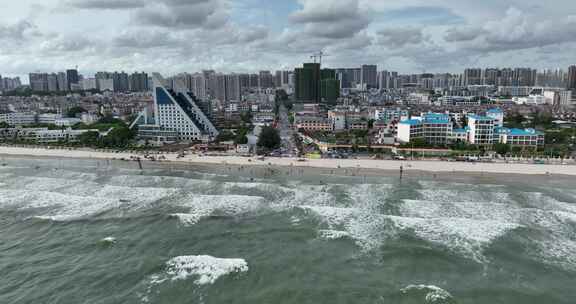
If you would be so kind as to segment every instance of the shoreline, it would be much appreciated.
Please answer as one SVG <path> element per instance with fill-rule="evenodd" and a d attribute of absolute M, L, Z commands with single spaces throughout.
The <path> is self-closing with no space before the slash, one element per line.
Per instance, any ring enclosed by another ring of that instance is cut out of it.
<path fill-rule="evenodd" d="M 118 153 L 93 151 L 89 150 L 77 150 L 12 147 L 0 146 L 0 156 L 11 157 L 19 156 L 100 160 L 110 160 L 134 162 L 131 157 L 140 157 L 146 163 L 177 165 L 223 165 L 259 167 L 277 167 L 306 169 L 304 168 L 345 171 L 351 170 L 374 171 L 382 171 L 399 174 L 401 165 L 405 174 L 410 175 L 421 172 L 433 174 L 452 173 L 479 175 L 494 175 L 509 174 L 543 176 L 557 175 L 570 176 L 576 176 L 576 166 L 572 165 L 530 164 L 506 163 L 474 163 L 422 160 L 405 161 L 364 159 L 307 159 L 304 163 L 295 158 L 277 158 L 267 157 L 263 162 L 256 157 L 226 156 L 209 156 L 189 155 L 179 158 L 177 153 L 161 154 L 167 159 L 153 162 L 143 159 L 142 155 L 122 152 Z"/>

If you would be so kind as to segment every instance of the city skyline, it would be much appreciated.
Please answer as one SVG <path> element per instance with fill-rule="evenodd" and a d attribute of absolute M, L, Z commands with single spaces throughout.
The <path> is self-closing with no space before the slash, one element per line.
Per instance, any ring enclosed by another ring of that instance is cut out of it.
<path fill-rule="evenodd" d="M 538 69 L 565 69 L 576 61 L 570 51 L 576 42 L 576 4 L 565 0 L 552 4 L 544 4 L 534 0 L 485 1 L 481 3 L 470 1 L 420 1 L 314 0 L 291 0 L 278 3 L 260 0 L 227 1 L 223 0 L 173 1 L 109 0 L 23 0 L 16 3 L 0 3 L 0 64 L 2 75 L 22 77 L 30 72 L 51 72 L 78 66 L 82 73 L 93 74 L 101 70 L 157 71 L 167 75 L 212 69 L 224 72 L 256 72 L 260 70 L 291 70 L 310 59 L 312 53 L 323 50 L 328 54 L 323 61 L 330 68 L 353 67 L 369 64 L 378 65 L 380 70 L 393 70 L 404 74 L 445 72 L 460 73 L 467 67 L 530 67 Z"/>

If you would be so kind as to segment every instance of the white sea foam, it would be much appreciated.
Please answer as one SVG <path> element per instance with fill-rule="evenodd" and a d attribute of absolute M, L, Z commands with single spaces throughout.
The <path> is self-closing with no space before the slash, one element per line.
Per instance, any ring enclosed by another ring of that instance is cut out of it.
<path fill-rule="evenodd" d="M 450 182 L 427 180 L 422 180 L 417 182 L 422 186 L 423 189 L 436 189 L 449 190 L 470 191 L 502 191 L 507 185 L 491 184 L 474 184 L 468 183 Z"/>
<path fill-rule="evenodd" d="M 561 219 L 567 222 L 571 222 L 575 224 L 576 224 L 576 214 L 574 213 L 562 211 L 554 211 L 556 212 L 552 212 Z"/>
<path fill-rule="evenodd" d="M 9 186 L 16 189 L 25 189 L 39 191 L 50 191 L 55 189 L 68 187 L 79 184 L 85 182 L 81 180 L 74 180 L 61 178 L 47 177 L 21 176 L 20 177 L 11 179 Z"/>
<path fill-rule="evenodd" d="M 190 208 L 187 213 L 172 214 L 176 217 L 185 225 L 191 225 L 196 224 L 203 218 L 213 215 L 235 216 L 248 213 L 256 212 L 265 209 L 265 199 L 261 197 L 253 196 L 221 195 L 202 195 L 188 194 L 188 196 L 180 199 L 176 203 L 178 206 L 183 207 Z"/>
<path fill-rule="evenodd" d="M 199 189 L 197 188 L 204 189 L 213 186 L 216 182 L 209 180 L 193 179 L 180 177 L 166 176 L 131 175 L 117 175 L 110 177 L 109 183 L 117 186 L 134 187 L 156 187 L 160 186 L 170 188 L 180 188 L 194 190 Z"/>
<path fill-rule="evenodd" d="M 264 191 L 268 190 L 273 191 L 289 191 L 293 189 L 279 185 L 263 182 L 223 182 L 222 185 L 224 189 L 238 189 L 236 188 L 245 189 L 255 189 Z"/>
<path fill-rule="evenodd" d="M 346 208 L 323 206 L 300 206 L 301 209 L 310 214 L 318 216 L 321 221 L 325 223 L 331 228 L 332 228 L 346 224 L 353 217 L 358 214 L 358 210 L 353 208 Z"/>
<path fill-rule="evenodd" d="M 418 191 L 422 197 L 422 199 L 427 201 L 448 202 L 498 202 L 505 203 L 510 200 L 508 193 L 503 192 L 483 191 L 485 192 L 475 191 L 463 191 L 457 190 L 435 189 L 422 189 Z"/>
<path fill-rule="evenodd" d="M 404 200 L 399 207 L 401 215 L 411 217 L 432 218 L 447 217 L 464 218 L 482 220 L 493 220 L 502 221 L 509 220 L 516 221 L 522 209 L 518 206 L 512 203 L 473 202 L 445 202 L 416 200 Z"/>
<path fill-rule="evenodd" d="M 0 205 L 7 206 L 23 210 L 32 209 L 38 209 L 36 217 L 49 220 L 60 221 L 72 220 L 94 215 L 98 214 L 111 209 L 118 208 L 120 204 L 119 200 L 113 199 L 100 198 L 69 195 L 51 192 L 24 190 L 0 190 Z"/>
<path fill-rule="evenodd" d="M 318 236 L 323 239 L 332 240 L 341 239 L 346 238 L 350 236 L 350 233 L 346 231 L 328 230 L 319 230 L 318 232 Z"/>
<path fill-rule="evenodd" d="M 241 195 L 253 195 L 262 196 L 267 198 L 273 201 L 281 200 L 293 194 L 294 190 L 284 186 L 276 184 L 259 182 L 227 182 L 220 184 L 221 188 L 219 190 L 218 194 Z"/>
<path fill-rule="evenodd" d="M 180 190 L 172 188 L 155 188 L 151 187 L 141 188 L 137 188 L 121 186 L 106 185 L 87 182 L 67 188 L 61 189 L 58 192 L 90 197 L 109 198 L 121 200 L 134 206 L 145 206 L 150 203 L 166 198 L 179 192 Z"/>
<path fill-rule="evenodd" d="M 390 193 L 392 189 L 392 185 L 388 184 L 361 184 L 359 185 L 352 185 L 347 189 L 348 195 L 356 207 L 364 209 L 369 209 L 373 210 L 378 208 L 380 205 L 384 204 Z"/>
<path fill-rule="evenodd" d="M 101 242 L 104 243 L 108 244 L 112 244 L 116 243 L 116 238 L 112 237 L 106 237 L 102 239 Z"/>
<path fill-rule="evenodd" d="M 45 170 L 43 169 L 36 173 L 34 177 L 57 178 L 70 180 L 81 181 L 95 181 L 98 177 L 98 173 L 87 173 L 86 171 L 93 171 L 88 168 L 83 168 L 85 171 L 81 172 L 69 170 L 58 169 L 50 170 Z"/>
<path fill-rule="evenodd" d="M 198 213 L 194 214 L 190 213 L 180 213 L 170 214 L 170 216 L 178 219 L 182 225 L 189 226 L 191 226 L 197 224 L 202 219 L 210 215 L 210 214 L 211 213 L 208 212 L 204 213 Z"/>
<path fill-rule="evenodd" d="M 520 224 L 489 220 L 478 220 L 462 218 L 425 218 L 394 216 L 365 211 L 353 208 L 344 208 L 317 206 L 302 206 L 303 210 L 321 219 L 322 223 L 326 224 L 330 230 L 342 229 L 350 235 L 363 250 L 369 251 L 378 248 L 388 239 L 396 237 L 403 232 L 413 232 L 418 237 L 429 242 L 443 246 L 452 251 L 474 259 L 480 262 L 485 261 L 482 253 L 483 249 L 496 239 L 504 235 L 511 230 L 521 227 Z"/>
<path fill-rule="evenodd" d="M 488 221 L 454 218 L 440 218 L 436 219 L 416 221 L 411 218 L 408 222 L 404 219 L 400 220 L 402 226 L 409 222 L 408 227 L 413 228 L 417 235 L 429 241 L 447 245 L 449 247 L 456 242 L 463 241 L 468 242 L 472 245 L 484 245 L 489 244 L 494 240 L 502 236 L 509 231 L 521 227 L 519 224 L 494 221 Z"/>
<path fill-rule="evenodd" d="M 541 260 L 549 264 L 559 266 L 565 269 L 576 270 L 576 241 L 562 236 L 556 236 L 552 235 L 546 237 L 546 239 L 539 242 L 538 241 L 536 250 L 530 254 L 538 260 Z"/>
<path fill-rule="evenodd" d="M 195 284 L 201 285 L 212 284 L 221 277 L 227 275 L 234 273 L 248 272 L 248 263 L 243 259 L 229 259 L 217 258 L 210 256 L 204 255 L 202 256 L 181 256 L 173 258 L 166 263 L 167 268 L 166 273 L 168 277 L 167 278 L 173 281 L 186 279 L 191 276 L 196 277 Z"/>
<path fill-rule="evenodd" d="M 391 232 L 386 228 L 385 217 L 379 214 L 368 212 L 363 212 L 356 208 L 349 208 L 322 206 L 301 206 L 300 208 L 309 215 L 319 219 L 321 223 L 329 228 L 328 230 L 339 230 L 343 229 L 356 243 L 364 251 L 370 251 L 378 248 Z"/>
<path fill-rule="evenodd" d="M 179 256 L 171 259 L 165 263 L 166 268 L 165 272 L 154 274 L 149 276 L 145 292 L 138 294 L 143 303 L 149 303 L 154 286 L 167 282 L 171 282 L 193 278 L 196 285 L 202 286 L 215 283 L 221 277 L 248 272 L 249 268 L 247 262 L 243 259 L 216 258 L 208 255 L 201 255 L 199 256 Z"/>
<path fill-rule="evenodd" d="M 301 219 L 300 218 L 295 216 L 291 216 L 290 218 L 290 222 L 292 226 L 299 226 L 301 221 Z"/>
<path fill-rule="evenodd" d="M 425 299 L 425 303 L 434 304 L 446 303 L 446 301 L 450 301 L 454 299 L 451 294 L 445 290 L 436 286 L 432 285 L 410 285 L 401 289 L 401 293 L 406 294 L 414 292 L 421 292 L 425 294 L 424 301 Z"/>

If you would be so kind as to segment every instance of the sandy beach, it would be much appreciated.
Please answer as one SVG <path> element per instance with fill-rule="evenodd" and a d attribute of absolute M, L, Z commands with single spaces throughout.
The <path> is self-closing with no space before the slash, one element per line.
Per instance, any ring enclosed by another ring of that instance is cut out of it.
<path fill-rule="evenodd" d="M 500 163 L 474 163 L 439 161 L 400 161 L 365 159 L 314 159 L 303 161 L 293 158 L 273 158 L 269 157 L 262 161 L 255 157 L 251 158 L 236 156 L 211 156 L 189 155 L 178 158 L 178 154 L 163 154 L 166 159 L 161 161 L 174 164 L 183 163 L 201 165 L 222 165 L 257 166 L 304 167 L 326 169 L 360 169 L 394 171 L 399 171 L 401 166 L 405 172 L 418 171 L 436 173 L 445 173 L 449 172 L 462 173 L 546 175 L 552 174 L 559 175 L 576 176 L 576 166 L 571 164 L 565 165 L 538 164 Z M 66 158 L 113 160 L 124 159 L 128 160 L 134 156 L 142 157 L 142 155 L 127 153 L 117 153 L 86 150 L 75 150 L 15 147 L 8 147 L 2 146 L 0 150 L 0 155 L 9 156 L 20 156 Z"/>

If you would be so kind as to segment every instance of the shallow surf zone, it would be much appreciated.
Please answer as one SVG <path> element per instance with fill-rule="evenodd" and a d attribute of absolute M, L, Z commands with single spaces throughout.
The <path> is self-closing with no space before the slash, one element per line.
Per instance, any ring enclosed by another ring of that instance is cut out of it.
<path fill-rule="evenodd" d="M 463 252 L 473 253 L 472 255 L 477 261 L 485 262 L 481 248 L 486 248 L 495 240 L 519 228 L 534 234 L 534 237 L 518 240 L 529 248 L 527 254 L 538 261 L 543 261 L 549 264 L 576 269 L 576 260 L 568 253 L 574 242 L 576 215 L 576 207 L 574 203 L 562 202 L 543 192 L 518 192 L 513 195 L 501 192 L 506 188 L 490 186 L 497 192 L 475 193 L 443 189 L 437 190 L 419 190 L 420 195 L 425 199 L 418 200 L 404 199 L 399 207 L 400 214 L 411 217 L 432 220 L 435 224 L 423 230 L 419 228 L 414 231 L 428 241 L 443 243 L 447 240 L 465 236 L 464 239 L 469 241 Z M 559 189 L 551 189 L 553 193 L 564 193 Z M 453 245 L 447 244 L 454 249 Z"/>
<path fill-rule="evenodd" d="M 436 244 L 453 252 L 475 260 L 481 263 L 486 262 L 482 251 L 496 239 L 522 226 L 514 223 L 484 220 L 474 220 L 462 218 L 426 218 L 406 217 L 372 213 L 352 208 L 319 207 L 303 206 L 303 210 L 307 213 L 318 218 L 321 225 L 326 225 L 329 230 L 320 229 L 319 237 L 326 239 L 339 239 L 343 237 L 351 237 L 366 253 L 375 250 L 385 245 L 388 240 L 397 239 L 403 235 L 413 235 L 432 244 Z"/>
<path fill-rule="evenodd" d="M 351 177 L 309 176 L 244 177 L 240 179 L 232 175 L 160 170 L 101 170 L 86 174 L 66 169 L 43 172 L 32 167 L 2 170 L 0 191 L 0 229 L 2 233 L 0 268 L 0 303 L 33 303 L 38 300 L 100 303 L 104 304 L 145 302 L 157 304 L 210 303 L 266 304 L 271 303 L 356 303 L 363 304 L 404 303 L 408 304 L 443 303 L 572 304 L 576 292 L 571 288 L 576 270 L 576 217 L 574 192 L 566 191 L 560 182 L 555 186 L 508 183 L 486 178 L 477 183 L 469 177 L 458 178 L 456 183 L 439 179 L 424 181 L 408 178 Z M 66 222 L 36 221 L 32 216 L 41 216 Z M 51 300 L 58 289 L 58 300 Z"/>
<path fill-rule="evenodd" d="M 201 220 L 210 216 L 228 216 L 232 217 L 264 210 L 266 205 L 266 201 L 263 197 L 232 195 L 200 195 L 189 193 L 180 198 L 179 196 L 176 206 L 184 207 L 188 209 L 186 213 L 175 213 L 170 216 L 178 218 L 183 225 L 192 225 L 196 224 Z"/>

